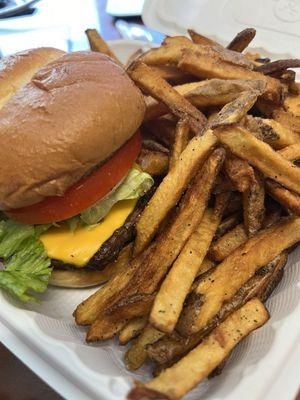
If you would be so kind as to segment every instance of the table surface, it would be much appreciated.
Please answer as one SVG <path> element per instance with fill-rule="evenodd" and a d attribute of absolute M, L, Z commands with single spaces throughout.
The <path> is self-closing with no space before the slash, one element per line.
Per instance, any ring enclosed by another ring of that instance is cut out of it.
<path fill-rule="evenodd" d="M 8 350 L 0 343 L 0 400 L 62 400 L 62 397 L 59 395 L 40 379 Z M 106 39 L 117 39 L 121 36 L 114 26 L 114 19 L 105 13 L 106 0 L 97 0 L 98 10 L 102 36 Z M 295 400 L 300 400 L 300 392 L 299 394 Z"/>

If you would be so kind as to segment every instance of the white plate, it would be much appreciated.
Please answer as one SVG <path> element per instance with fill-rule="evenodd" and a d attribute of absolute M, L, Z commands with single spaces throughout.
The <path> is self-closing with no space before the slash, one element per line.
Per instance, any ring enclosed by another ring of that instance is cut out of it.
<path fill-rule="evenodd" d="M 146 0 L 144 6 L 142 17 L 146 25 L 168 35 L 185 34 L 187 28 L 192 28 L 221 42 L 230 41 L 236 33 L 247 27 L 253 27 L 257 29 L 257 35 L 253 42 L 253 46 L 264 48 L 275 54 L 288 53 L 300 57 L 300 2 L 291 0 L 201 0 L 187 0 L 183 1 L 173 0 Z"/>
<path fill-rule="evenodd" d="M 0 293 L 0 321 L 12 333 L 0 336 L 10 349 L 18 355 L 40 376 L 67 399 L 78 400 L 94 399 L 109 400 L 120 400 L 124 398 L 132 382 L 132 378 L 146 379 L 150 377 L 148 365 L 134 375 L 126 371 L 123 364 L 123 355 L 126 348 L 121 347 L 114 341 L 93 345 L 87 345 L 84 340 L 86 330 L 75 325 L 72 316 L 72 311 L 79 302 L 95 291 L 95 289 L 77 290 L 50 288 L 43 296 L 43 303 L 24 305 L 14 301 L 7 295 Z M 300 370 L 297 354 L 299 354 L 300 282 L 300 247 L 290 257 L 284 278 L 267 304 L 272 317 L 266 325 L 247 338 L 235 351 L 222 375 L 209 381 L 205 381 L 186 397 L 189 399 L 223 400 L 272 400 L 292 400 L 297 389 Z M 123 41 L 116 41 L 113 47 L 123 61 L 133 52 L 141 46 L 141 42 Z M 20 340 L 23 345 L 23 350 L 19 347 Z M 11 340 L 15 336 L 17 340 Z"/>

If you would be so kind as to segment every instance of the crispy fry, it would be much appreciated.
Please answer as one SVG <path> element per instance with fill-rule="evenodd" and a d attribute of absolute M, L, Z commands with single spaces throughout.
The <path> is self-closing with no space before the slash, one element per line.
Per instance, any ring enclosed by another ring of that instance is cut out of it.
<path fill-rule="evenodd" d="M 140 334 L 147 324 L 148 322 L 148 316 L 144 316 L 142 317 L 138 317 L 134 319 L 127 323 L 121 331 L 118 338 L 119 340 L 120 345 L 124 345 L 128 343 L 128 342 L 136 337 Z"/>
<path fill-rule="evenodd" d="M 144 138 L 143 140 L 142 138 L 142 149 L 145 149 L 157 152 L 161 152 L 167 155 L 169 155 L 169 149 L 160 143 L 152 139 L 148 139 Z"/>
<path fill-rule="evenodd" d="M 284 252 L 273 260 L 266 266 L 257 271 L 255 275 L 251 278 L 240 288 L 231 301 L 224 303 L 216 318 L 214 318 L 206 328 L 194 335 L 187 338 L 183 337 L 178 334 L 174 334 L 166 336 L 154 344 L 147 346 L 148 357 L 156 362 L 160 365 L 171 365 L 193 348 L 213 329 L 229 315 L 235 310 L 239 308 L 252 298 L 258 296 L 265 299 L 265 290 L 268 284 L 272 281 L 274 277 L 285 265 L 288 255 Z M 193 318 L 195 308 L 201 306 L 201 298 L 199 306 L 197 304 L 197 297 L 185 307 L 184 311 L 185 317 Z M 191 312 L 191 316 L 187 315 Z"/>
<path fill-rule="evenodd" d="M 262 81 L 252 80 L 231 80 L 213 79 L 197 82 L 188 83 L 176 86 L 173 88 L 189 100 L 194 105 L 200 108 L 206 108 L 212 106 L 224 105 L 236 99 L 243 91 L 255 91 L 262 92 L 264 89 L 266 84 Z M 168 108 L 163 104 L 150 97 L 146 99 L 147 108 L 144 121 L 152 120 L 168 112 Z"/>
<path fill-rule="evenodd" d="M 209 252 L 209 256 L 212 260 L 217 261 L 222 261 L 237 248 L 242 244 L 247 241 L 248 237 L 246 230 L 243 224 L 239 224 L 232 229 L 227 232 L 216 241 L 212 245 Z"/>
<path fill-rule="evenodd" d="M 211 269 L 215 267 L 215 262 L 206 257 L 205 257 L 202 263 L 197 272 L 197 277 L 205 273 Z"/>
<path fill-rule="evenodd" d="M 291 162 L 285 159 L 267 144 L 254 137 L 252 134 L 243 128 L 236 126 L 232 127 L 217 128 L 214 132 L 221 142 L 228 146 L 234 154 L 246 160 L 251 164 L 259 169 L 267 176 L 277 181 L 291 190 L 300 193 L 300 170 L 295 167 Z"/>
<path fill-rule="evenodd" d="M 146 388 L 161 393 L 171 399 L 180 398 L 210 374 L 229 354 L 238 343 L 251 332 L 266 323 L 269 318 L 268 312 L 259 299 L 256 298 L 251 300 L 228 317 L 205 338 L 202 343 L 170 368 L 164 370 L 161 374 L 150 381 L 144 384 Z M 128 397 L 130 399 L 141 399 L 142 397 L 138 395 L 138 388 L 132 390 Z"/>
<path fill-rule="evenodd" d="M 182 154 L 179 161 L 167 175 L 159 186 L 138 220 L 136 227 L 137 234 L 136 239 L 134 253 L 137 254 L 146 248 L 156 233 L 160 225 L 171 209 L 175 206 L 183 192 L 187 187 L 191 179 L 195 173 L 201 166 L 207 156 L 213 149 L 217 141 L 213 133 L 209 130 L 201 137 L 195 137 L 191 140 Z"/>
<path fill-rule="evenodd" d="M 172 150 L 170 159 L 169 168 L 172 169 L 180 157 L 181 154 L 186 147 L 189 141 L 189 132 L 190 128 L 188 122 L 185 120 L 180 120 L 177 124 L 175 135 L 175 139 Z"/>
<path fill-rule="evenodd" d="M 212 129 L 218 126 L 223 125 L 230 125 L 239 122 L 247 113 L 252 107 L 255 103 L 260 93 L 259 91 L 245 91 L 239 95 L 236 99 L 229 103 L 225 105 L 219 113 L 215 117 L 210 120 L 209 125 Z"/>
<path fill-rule="evenodd" d="M 168 155 L 162 152 L 158 151 L 153 151 L 145 149 L 142 149 L 137 159 L 137 162 L 140 166 L 143 171 L 148 173 L 153 176 L 160 175 L 164 175 L 168 172 L 169 166 L 169 159 Z"/>
<path fill-rule="evenodd" d="M 255 134 L 255 136 L 266 142 L 276 149 L 280 149 L 287 146 L 291 145 L 300 141 L 300 135 L 293 131 L 276 121 L 272 119 L 261 118 L 248 115 L 243 119 L 242 124 L 248 130 Z"/>
<path fill-rule="evenodd" d="M 147 357 L 146 346 L 154 343 L 164 336 L 164 334 L 153 327 L 147 325 L 126 353 L 124 359 L 127 370 L 133 371 L 141 367 L 144 362 L 145 362 Z"/>
<path fill-rule="evenodd" d="M 153 245 L 153 248 L 149 248 L 132 262 L 131 266 L 135 264 L 139 265 L 139 269 L 135 270 L 135 274 L 122 292 L 118 293 L 117 297 L 113 297 L 114 301 L 110 307 L 93 324 L 88 336 L 89 339 L 103 336 L 100 330 L 101 324 L 105 324 L 106 315 L 111 318 L 115 314 L 117 319 L 122 318 L 131 318 L 141 315 L 140 312 L 143 312 L 143 306 L 139 307 L 139 292 L 143 299 L 145 293 L 149 294 L 154 292 L 162 278 L 165 276 L 170 266 L 174 261 L 182 249 L 186 241 L 199 223 L 203 215 L 213 184 L 216 175 L 224 159 L 224 149 L 216 149 L 196 176 L 193 185 L 187 192 L 180 203 L 179 208 L 163 231 L 159 235 Z M 133 314 L 136 305 L 137 315 Z M 127 316 L 127 304 L 129 304 L 129 310 Z M 151 276 L 151 281 L 146 277 Z M 148 308 L 144 310 L 147 312 Z"/>
<path fill-rule="evenodd" d="M 97 52 L 103 53 L 107 55 L 115 60 L 120 64 L 122 64 L 114 53 L 109 47 L 105 40 L 104 40 L 96 29 L 87 29 L 85 32 L 87 36 L 90 46 L 91 50 Z"/>
<path fill-rule="evenodd" d="M 201 331 L 218 313 L 223 303 L 229 301 L 243 284 L 253 276 L 258 269 L 265 265 L 287 248 L 299 241 L 300 237 L 300 218 L 291 218 L 261 231 L 232 253 L 220 264 L 216 268 L 209 276 L 201 280 L 195 292 L 198 296 L 202 296 L 202 304 L 199 310 L 184 328 L 186 334 L 192 334 Z"/>
<path fill-rule="evenodd" d="M 257 231 L 261 229 L 264 220 L 265 210 L 264 202 L 265 200 L 265 191 L 263 177 L 257 172 L 255 172 L 255 180 L 247 189 L 243 194 L 243 209 L 244 225 L 247 233 L 249 237 L 253 236 Z"/>
<path fill-rule="evenodd" d="M 294 214 L 298 216 L 300 216 L 300 196 L 294 192 L 290 191 L 279 184 L 275 182 L 270 179 L 266 179 L 265 183 L 267 192 L 277 201 L 285 208 Z"/>
<path fill-rule="evenodd" d="M 183 84 L 194 80 L 193 76 L 189 74 L 187 74 L 182 71 L 175 66 L 171 65 L 157 65 L 159 66 L 152 65 L 151 67 L 155 72 L 157 74 L 170 83 L 170 84 L 175 85 Z"/>
<path fill-rule="evenodd" d="M 284 107 L 286 110 L 287 111 L 293 114 L 294 116 L 299 117 L 300 117 L 300 96 L 295 96 L 289 95 L 291 96 L 287 96 L 284 101 Z"/>
<path fill-rule="evenodd" d="M 184 36 L 176 36 L 170 37 L 172 36 L 168 36 L 162 41 L 161 45 L 163 46 L 174 45 L 189 45 L 191 44 L 191 40 L 188 37 Z"/>
<path fill-rule="evenodd" d="M 255 180 L 255 177 L 253 169 L 246 161 L 239 158 L 233 155 L 228 155 L 224 163 L 224 169 L 228 177 L 236 190 L 240 192 L 244 192 L 248 189 L 250 185 L 254 184 Z"/>
<path fill-rule="evenodd" d="M 263 65 L 256 67 L 256 71 L 258 71 L 264 74 L 271 74 L 278 71 L 282 71 L 287 69 L 290 68 L 296 68 L 300 67 L 300 60 L 298 59 L 285 59 L 283 60 L 279 60 L 267 63 Z"/>
<path fill-rule="evenodd" d="M 178 64 L 179 67 L 185 71 L 201 78 L 237 79 L 262 80 L 266 83 L 266 88 L 262 96 L 262 97 L 272 101 L 279 104 L 281 100 L 283 87 L 278 80 L 254 71 L 248 70 L 238 65 L 234 65 L 219 58 L 220 59 L 201 54 L 200 52 L 196 52 L 189 48 L 187 48 L 182 51 L 182 55 Z"/>
<path fill-rule="evenodd" d="M 120 332 L 127 323 L 133 318 L 149 314 L 155 295 L 153 294 L 137 294 L 121 300 L 115 307 L 114 303 L 111 307 L 107 305 L 105 310 L 97 315 L 96 319 L 92 322 L 91 326 L 86 335 L 86 340 L 88 343 L 110 339 Z"/>
<path fill-rule="evenodd" d="M 218 148 L 212 154 L 204 166 L 195 177 L 194 183 L 184 196 L 177 211 L 169 223 L 157 238 L 155 242 L 149 246 L 147 250 L 142 253 L 132 261 L 126 271 L 117 275 L 107 284 L 78 307 L 75 313 L 77 323 L 86 324 L 93 323 L 87 335 L 87 341 L 92 342 L 98 340 L 103 340 L 113 336 L 132 318 L 144 315 L 148 312 L 152 304 L 154 293 L 158 284 L 180 252 L 186 241 L 201 219 L 212 188 L 214 179 L 224 159 L 224 150 Z M 120 321 L 124 322 L 122 326 L 115 324 Z M 151 275 L 151 280 L 147 277 Z"/>
<path fill-rule="evenodd" d="M 220 173 L 216 179 L 215 185 L 213 189 L 213 193 L 216 194 L 232 191 L 236 191 L 234 187 L 228 178 L 221 172 Z"/>
<path fill-rule="evenodd" d="M 165 118 L 161 118 L 154 120 L 150 123 L 146 123 L 144 126 L 146 129 L 152 135 L 161 143 L 168 148 L 170 148 L 174 141 L 175 133 L 175 126 L 174 122 L 169 119 Z"/>
<path fill-rule="evenodd" d="M 188 43 L 182 44 L 184 43 L 174 43 L 174 44 L 162 46 L 157 48 L 152 49 L 140 57 L 139 60 L 148 65 L 152 66 L 152 65 L 156 66 L 163 65 L 174 65 L 176 66 L 181 56 L 182 49 L 186 47 Z M 191 43 L 192 46 L 192 42 Z"/>
<path fill-rule="evenodd" d="M 201 134 L 206 123 L 206 119 L 204 115 L 182 96 L 169 84 L 146 65 L 140 62 L 136 62 L 129 68 L 128 72 L 132 79 L 144 90 L 148 92 L 151 96 L 164 103 L 178 118 L 185 119 L 188 121 L 191 128 L 195 134 Z"/>
<path fill-rule="evenodd" d="M 300 134 L 300 116 L 295 115 L 290 112 L 285 111 L 281 109 L 275 109 L 272 114 L 273 119 L 289 129 L 290 130 Z"/>
<path fill-rule="evenodd" d="M 96 319 L 98 314 L 111 304 L 110 301 L 111 297 L 118 294 L 124 286 L 128 283 L 135 272 L 135 268 L 130 264 L 126 263 L 124 270 L 119 271 L 107 284 L 99 289 L 95 293 L 78 305 L 74 313 L 75 320 L 78 325 L 89 325 Z"/>
<path fill-rule="evenodd" d="M 169 333 L 173 331 L 181 312 L 184 301 L 187 295 L 208 250 L 217 228 L 220 222 L 225 203 L 221 207 L 216 203 L 215 210 L 207 208 L 200 223 L 196 229 L 189 238 L 181 252 L 162 284 L 154 302 L 150 315 L 150 323 L 162 332 Z M 176 291 L 176 296 L 173 295 Z"/>
<path fill-rule="evenodd" d="M 228 45 L 227 48 L 233 51 L 239 52 L 243 52 L 248 46 L 254 38 L 256 34 L 256 30 L 252 28 L 247 28 L 238 33 Z"/>
<path fill-rule="evenodd" d="M 225 218 L 233 214 L 234 213 L 243 211 L 242 210 L 242 197 L 239 192 L 234 192 L 231 198 L 230 204 L 229 202 L 227 209 L 225 210 L 223 215 L 224 217 Z"/>
<path fill-rule="evenodd" d="M 198 33 L 191 29 L 188 29 L 188 32 L 192 40 L 195 44 L 211 46 L 221 46 L 217 42 Z"/>
<path fill-rule="evenodd" d="M 236 212 L 223 219 L 218 228 L 215 235 L 214 240 L 216 240 L 218 239 L 230 230 L 236 226 L 241 222 L 241 212 L 239 211 Z"/>
<path fill-rule="evenodd" d="M 300 142 L 293 145 L 288 146 L 278 151 L 278 153 L 288 160 L 291 161 L 295 161 L 299 159 L 300 159 Z"/>

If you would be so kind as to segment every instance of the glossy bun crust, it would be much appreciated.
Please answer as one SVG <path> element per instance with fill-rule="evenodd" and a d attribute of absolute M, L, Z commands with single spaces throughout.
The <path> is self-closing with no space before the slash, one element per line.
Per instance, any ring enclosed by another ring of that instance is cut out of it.
<path fill-rule="evenodd" d="M 93 52 L 78 52 L 63 55 L 38 70 L 27 84 L 19 89 L 6 103 L 0 111 L 0 209 L 18 208 L 39 202 L 49 196 L 60 196 L 72 185 L 105 160 L 129 139 L 139 127 L 144 117 L 145 106 L 142 94 L 119 65 L 107 56 Z"/>

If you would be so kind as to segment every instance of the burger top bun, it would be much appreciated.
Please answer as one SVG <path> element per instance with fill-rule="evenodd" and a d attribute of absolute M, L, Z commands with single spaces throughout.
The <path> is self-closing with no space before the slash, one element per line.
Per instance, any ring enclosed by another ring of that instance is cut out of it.
<path fill-rule="evenodd" d="M 0 109 L 18 89 L 30 81 L 36 71 L 46 64 L 65 54 L 63 51 L 53 48 L 38 48 L 36 49 L 26 50 L 4 58 L 0 60 Z"/>
<path fill-rule="evenodd" d="M 49 196 L 61 196 L 72 185 L 108 158 L 133 135 L 142 122 L 145 111 L 145 106 L 142 94 L 119 65 L 106 55 L 93 52 L 77 52 L 64 55 L 46 65 L 36 72 L 31 81 L 17 91 L 0 110 L 0 209 L 18 208 L 36 203 Z"/>

